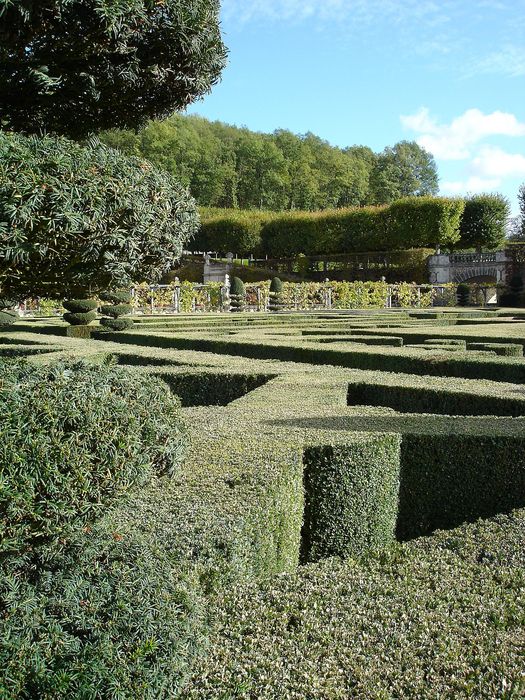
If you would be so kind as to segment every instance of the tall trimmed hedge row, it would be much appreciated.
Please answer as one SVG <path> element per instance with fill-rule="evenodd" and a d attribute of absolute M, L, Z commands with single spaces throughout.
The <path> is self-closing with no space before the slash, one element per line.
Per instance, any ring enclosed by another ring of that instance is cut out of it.
<path fill-rule="evenodd" d="M 455 245 L 460 239 L 459 227 L 465 204 L 461 199 L 429 197 L 410 197 L 395 202 L 389 206 L 341 209 L 316 212 L 293 211 L 281 213 L 221 210 L 203 211 L 201 229 L 193 247 L 205 250 L 234 251 L 242 254 L 253 253 L 264 253 L 271 257 L 290 257 L 298 254 L 315 255 L 347 253 L 381 250 L 394 250 L 441 245 Z"/>
<path fill-rule="evenodd" d="M 260 249 L 261 239 L 261 228 L 274 216 L 269 212 L 220 209 L 201 209 L 203 223 L 191 243 L 192 249 L 203 251 L 213 251 L 232 252 L 242 255 L 249 254 Z"/>

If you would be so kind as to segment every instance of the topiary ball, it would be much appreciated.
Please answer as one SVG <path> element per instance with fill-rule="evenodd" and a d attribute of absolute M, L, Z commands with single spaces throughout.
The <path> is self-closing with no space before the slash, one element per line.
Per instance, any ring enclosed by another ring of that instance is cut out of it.
<path fill-rule="evenodd" d="M 274 277 L 271 281 L 269 292 L 277 294 L 282 293 L 283 289 L 283 284 L 280 278 L 276 277 Z"/>
<path fill-rule="evenodd" d="M 98 304 L 96 300 L 90 299 L 75 299 L 63 301 L 63 307 L 68 311 L 76 313 L 86 313 L 97 309 Z"/>
<path fill-rule="evenodd" d="M 124 317 L 125 318 L 101 318 L 100 323 L 103 327 L 113 331 L 122 331 L 127 330 L 134 325 L 133 319 Z"/>
<path fill-rule="evenodd" d="M 108 316 L 115 318 L 129 314 L 133 311 L 133 307 L 128 304 L 119 304 L 115 305 L 111 305 L 105 306 L 100 307 L 100 311 L 103 315 Z"/>
<path fill-rule="evenodd" d="M 237 277 L 233 277 L 230 284 L 230 295 L 245 295 L 245 286 L 242 280 Z"/>
<path fill-rule="evenodd" d="M 88 325 L 97 318 L 97 311 L 88 311 L 90 312 L 80 313 L 70 312 L 63 315 L 64 320 L 71 325 Z"/>

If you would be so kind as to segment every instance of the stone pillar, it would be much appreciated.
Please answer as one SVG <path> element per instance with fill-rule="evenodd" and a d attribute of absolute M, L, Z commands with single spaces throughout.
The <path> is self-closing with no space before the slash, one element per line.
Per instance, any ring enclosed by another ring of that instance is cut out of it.
<path fill-rule="evenodd" d="M 222 307 L 222 311 L 226 312 L 230 311 L 230 278 L 229 274 L 225 274 L 223 284 L 221 288 Z"/>
<path fill-rule="evenodd" d="M 175 313 L 180 313 L 180 281 L 177 276 L 174 281 L 176 285 L 173 292 L 173 305 Z"/>
<path fill-rule="evenodd" d="M 452 278 L 450 256 L 440 254 L 436 255 L 430 256 L 428 260 L 429 278 L 430 283 L 438 285 L 452 283 Z"/>

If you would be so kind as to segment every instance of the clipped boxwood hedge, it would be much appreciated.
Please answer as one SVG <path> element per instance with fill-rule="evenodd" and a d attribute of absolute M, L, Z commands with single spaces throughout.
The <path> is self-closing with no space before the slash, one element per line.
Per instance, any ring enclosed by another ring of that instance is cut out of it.
<path fill-rule="evenodd" d="M 97 309 L 98 303 L 95 299 L 74 299 L 72 300 L 66 300 L 62 302 L 62 306 L 67 310 L 72 312 L 83 313 L 87 313 Z"/>
<path fill-rule="evenodd" d="M 400 449 L 400 436 L 383 434 L 355 439 L 355 443 L 333 446 L 308 446 L 304 455 L 305 511 L 302 541 L 302 561 L 313 561 L 335 555 L 343 557 L 358 556 L 370 551 L 384 548 L 394 543 L 399 491 Z"/>
<path fill-rule="evenodd" d="M 417 354 L 413 350 L 410 355 L 401 348 L 388 348 L 388 352 L 380 351 L 375 348 L 376 352 L 355 347 L 326 347 L 292 341 L 289 337 L 282 341 L 271 339 L 258 339 L 248 338 L 240 340 L 234 337 L 226 339 L 222 338 L 170 334 L 150 333 L 128 333 L 124 337 L 114 336 L 104 333 L 104 339 L 131 344 L 164 348 L 188 349 L 230 355 L 240 355 L 248 358 L 267 359 L 325 365 L 332 365 L 367 370 L 374 370 L 437 376 L 459 377 L 521 383 L 525 380 L 525 366 L 511 358 L 495 358 L 464 355 L 460 357 L 450 356 L 430 357 L 423 351 Z M 92 337 L 99 337 L 96 332 Z"/>
<path fill-rule="evenodd" d="M 180 399 L 183 406 L 224 406 L 265 384 L 277 375 L 219 372 L 210 370 L 206 371 L 198 370 L 191 372 L 171 372 L 167 370 L 159 371 L 158 369 L 152 373 L 161 378 Z"/>
<path fill-rule="evenodd" d="M 503 377 L 523 378 L 523 361 L 518 358 L 445 357 L 398 348 L 323 346 L 297 338 L 276 339 L 275 332 L 301 331 L 297 315 L 276 327 L 247 329 L 266 320 L 256 316 L 243 324 L 231 319 L 174 319 L 172 334 L 146 330 L 127 335 L 96 334 L 111 344 L 76 343 L 76 352 L 105 349 L 126 361 L 142 362 L 187 401 L 211 403 L 231 392 L 231 397 L 273 374 L 281 375 L 226 408 L 186 408 L 193 439 L 188 460 L 174 480 L 162 477 L 128 493 L 125 501 L 114 503 L 99 520 L 72 534 L 65 546 L 41 548 L 42 573 L 33 581 L 5 577 L 9 630 L 0 643 L 0 678 L 19 682 L 20 696 L 52 698 L 53 687 L 66 697 L 87 696 L 102 687 L 111 699 L 172 696 L 186 698 L 311 696 L 341 698 L 393 694 L 401 698 L 432 697 L 437 689 L 445 697 L 496 697 L 504 678 L 518 698 L 523 691 L 520 647 L 523 577 L 495 566 L 521 566 L 523 532 L 515 532 L 509 517 L 498 547 L 492 548 L 488 534 L 478 549 L 460 533 L 448 532 L 435 549 L 421 541 L 383 549 L 395 534 L 405 539 L 525 504 L 523 418 L 399 414 L 377 406 L 362 390 L 367 407 L 345 407 L 349 383 L 388 385 L 387 393 L 398 395 L 398 384 L 432 394 L 401 397 L 410 407 L 442 404 L 443 410 L 486 404 L 503 416 L 506 401 L 519 403 L 516 387 L 501 385 Z M 501 384 L 411 375 L 479 372 L 479 365 L 490 370 Z M 357 557 L 345 563 L 333 559 L 297 570 L 302 533 L 303 545 L 317 559 L 329 554 Z M 184 680 L 214 620 L 219 622 L 189 684 Z M 335 358 L 363 365 L 358 372 L 327 364 Z M 312 323 L 329 336 L 331 324 L 311 316 Z M 303 467 L 308 505 L 303 531 Z M 393 496 L 396 479 L 400 483 L 398 520 Z M 268 580 L 261 587 L 244 585 L 256 578 Z M 339 319 L 339 329 L 354 325 L 345 317 Z M 408 376 L 396 378 L 385 370 L 401 370 Z M 381 454 L 394 458 L 381 470 Z M 368 548 L 384 550 L 378 557 L 366 554 Z M 386 371 L 361 372 L 371 364 Z M 371 478 L 372 492 L 359 488 Z M 510 540 L 517 550 L 507 559 Z M 109 599 L 120 605 L 103 607 Z"/>
<path fill-rule="evenodd" d="M 468 343 L 467 347 L 470 350 L 476 350 L 493 352 L 497 355 L 508 357 L 523 357 L 524 352 L 522 344 L 514 343 L 498 343 L 496 342 L 492 343 L 488 342 L 480 343 L 478 342 Z"/>
<path fill-rule="evenodd" d="M 123 318 L 114 318 L 110 317 L 108 318 L 100 318 L 100 324 L 101 326 L 115 332 L 126 331 L 134 326 L 133 319 L 125 317 Z"/>
<path fill-rule="evenodd" d="M 434 435 L 420 435 L 409 433 L 403 435 L 401 454 L 401 482 L 397 534 L 399 539 L 403 540 L 427 534 L 439 528 L 450 528 L 481 517 L 488 517 L 525 506 L 525 456 L 523 438 L 514 436 L 438 434 Z"/>
<path fill-rule="evenodd" d="M 479 416 L 488 415 L 525 416 L 525 396 L 499 396 L 445 389 L 440 387 L 407 385 L 390 383 L 352 382 L 348 388 L 348 405 L 385 406 L 404 413 L 426 413 L 433 414 Z"/>
<path fill-rule="evenodd" d="M 297 573 L 270 580 L 261 585 L 239 585 L 227 591 L 220 599 L 208 657 L 199 662 L 183 700 L 215 700 L 219 698 L 312 698 L 333 700 L 395 698 L 399 700 L 450 698 L 457 700 L 486 700 L 520 698 L 525 692 L 523 673 L 523 614 L 525 591 L 523 584 L 525 517 L 524 510 L 489 521 L 481 522 L 410 543 L 360 562 L 331 560 L 302 567 Z"/>

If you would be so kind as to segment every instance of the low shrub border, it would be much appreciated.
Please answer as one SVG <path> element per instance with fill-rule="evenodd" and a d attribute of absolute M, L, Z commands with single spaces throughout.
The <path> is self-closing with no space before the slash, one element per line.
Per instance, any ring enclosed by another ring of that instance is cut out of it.
<path fill-rule="evenodd" d="M 525 366 L 521 363 L 512 363 L 515 358 L 455 357 L 428 357 L 424 352 L 416 354 L 414 350 L 410 355 L 404 350 L 396 348 L 383 349 L 374 353 L 375 348 L 364 350 L 345 347 L 314 347 L 300 343 L 282 342 L 267 339 L 263 342 L 250 339 L 239 341 L 234 338 L 220 339 L 199 336 L 194 338 L 172 334 L 126 333 L 115 337 L 109 333 L 101 334 L 95 333 L 92 337 L 130 344 L 143 345 L 163 348 L 188 349 L 222 354 L 239 355 L 250 358 L 269 359 L 316 364 L 327 364 L 358 369 L 407 373 L 436 376 L 463 377 L 467 378 L 520 383 L 525 382 Z"/>
<path fill-rule="evenodd" d="M 486 415 L 513 416 L 525 416 L 525 394 L 514 396 L 499 396 L 449 390 L 442 388 L 425 387 L 409 385 L 362 382 L 352 382 L 348 388 L 348 405 L 385 406 L 404 413 L 423 413 L 449 415 L 480 416 Z"/>

